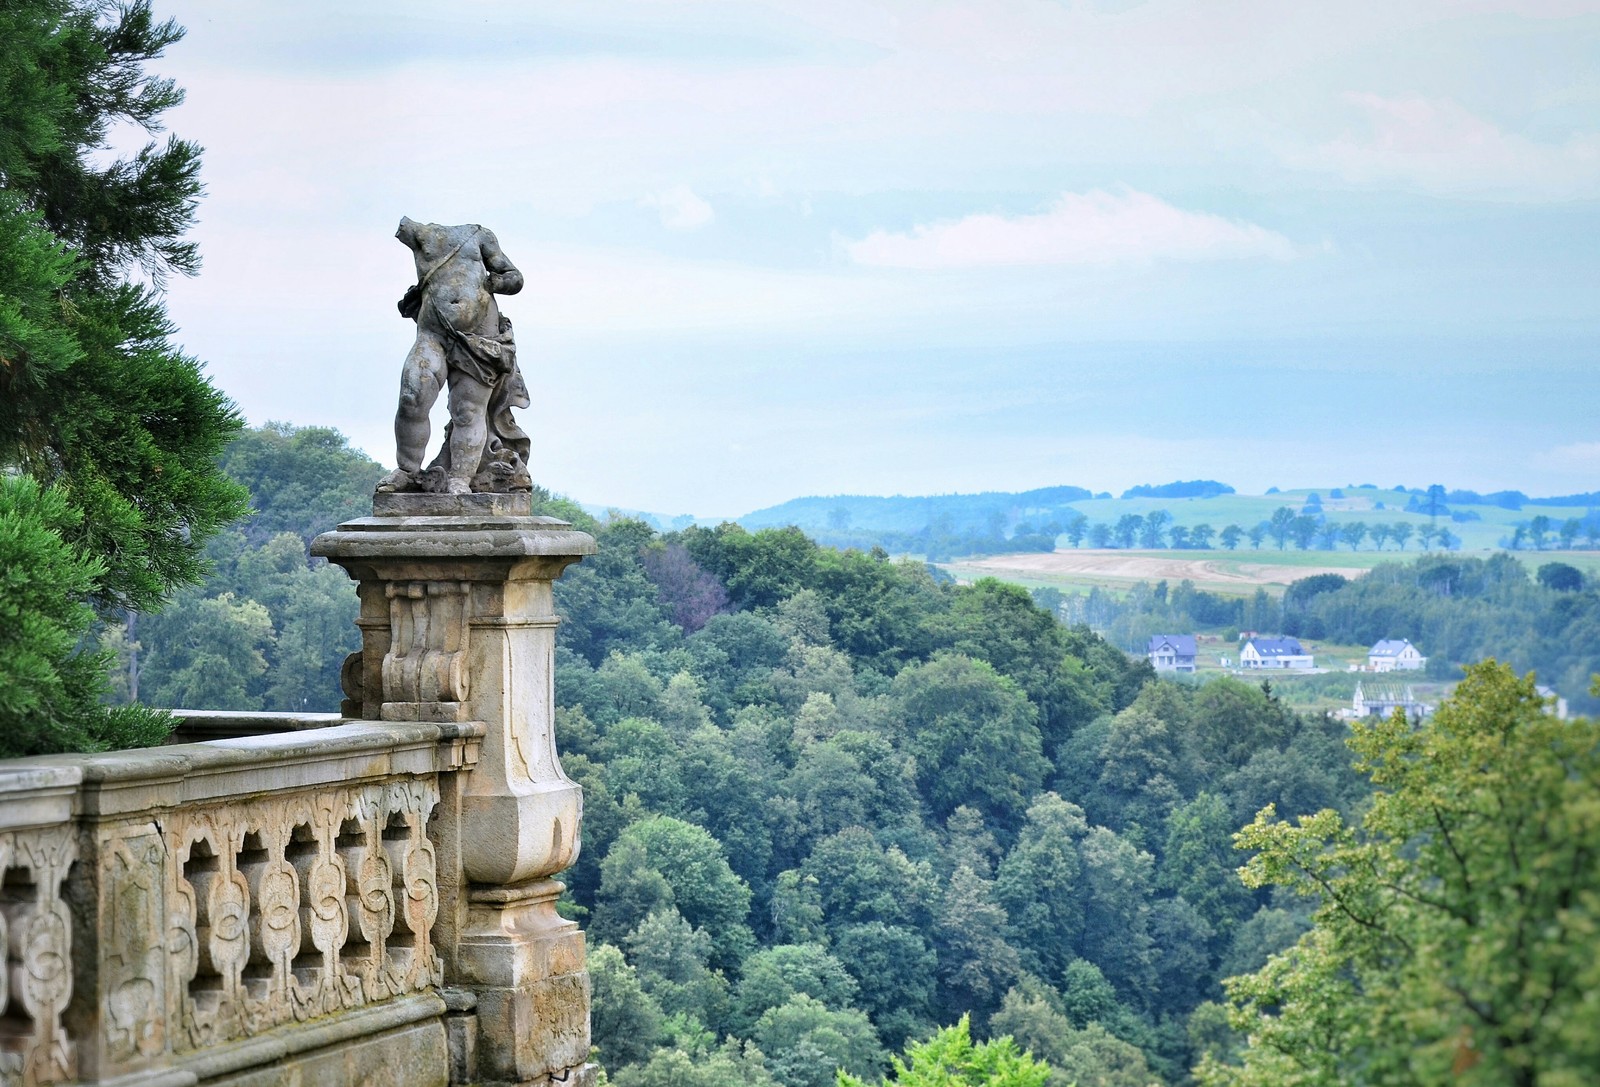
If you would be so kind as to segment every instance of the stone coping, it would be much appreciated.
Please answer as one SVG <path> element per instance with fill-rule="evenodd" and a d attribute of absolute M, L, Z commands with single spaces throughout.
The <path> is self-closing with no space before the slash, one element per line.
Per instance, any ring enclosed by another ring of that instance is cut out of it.
<path fill-rule="evenodd" d="M 311 555 L 327 558 L 435 558 L 439 559 L 470 558 L 512 559 L 540 557 L 578 557 L 596 554 L 597 544 L 589 534 L 573 529 L 569 523 L 546 517 L 512 517 L 472 516 L 454 517 L 410 516 L 360 518 L 342 523 L 338 528 L 315 537 L 310 547 Z"/>
<path fill-rule="evenodd" d="M 69 820 L 72 815 L 74 799 L 83 777 L 82 766 L 75 764 L 64 764 L 54 759 L 25 759 L 0 763 L 0 831 L 55 825 Z"/>
<path fill-rule="evenodd" d="M 256 1036 L 175 1056 L 178 1075 L 188 1074 L 190 1084 L 275 1064 L 314 1050 L 346 1044 L 405 1026 L 442 1017 L 447 1011 L 446 1001 L 434 991 L 401 997 L 358 1009 L 348 1010 L 307 1023 L 284 1026 Z M 298 1077 L 285 1076 L 281 1082 L 299 1082 Z M 185 1080 L 173 1078 L 174 1087 Z"/>
<path fill-rule="evenodd" d="M 463 766 L 465 745 L 484 736 L 483 723 L 348 722 L 312 730 L 233 738 L 90 755 L 43 756 L 0 764 L 0 822 L 9 823 L 6 812 L 20 801 L 41 797 L 43 789 L 59 793 L 69 806 L 62 816 L 69 819 L 74 812 L 104 817 L 277 792 L 313 789 L 327 785 L 454 770 Z"/>
<path fill-rule="evenodd" d="M 179 723 L 169 744 L 200 742 L 218 739 L 277 734 L 324 728 L 341 724 L 346 719 L 338 713 L 184 710 L 172 710 L 172 715 Z"/>

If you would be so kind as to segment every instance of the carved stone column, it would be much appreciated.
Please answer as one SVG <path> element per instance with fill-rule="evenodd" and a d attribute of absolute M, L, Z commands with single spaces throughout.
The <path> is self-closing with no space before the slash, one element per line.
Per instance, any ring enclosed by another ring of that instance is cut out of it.
<path fill-rule="evenodd" d="M 561 885 L 550 879 L 578 856 L 582 790 L 562 772 L 553 738 L 555 627 L 552 584 L 566 566 L 595 551 L 595 540 L 564 522 L 531 516 L 528 495 L 379 494 L 373 516 L 346 523 L 314 540 L 312 552 L 344 567 L 359 586 L 363 649 L 344 666 L 347 716 L 400 721 L 482 721 L 487 726 L 478 764 L 441 783 L 441 806 L 429 829 L 439 850 L 441 905 L 435 938 L 445 960 L 445 985 L 472 994 L 458 1001 L 462 1019 L 478 1023 L 475 1054 L 455 1054 L 473 1081 L 524 1084 L 567 1079 L 587 1061 L 589 992 L 582 932 L 554 911 Z"/>

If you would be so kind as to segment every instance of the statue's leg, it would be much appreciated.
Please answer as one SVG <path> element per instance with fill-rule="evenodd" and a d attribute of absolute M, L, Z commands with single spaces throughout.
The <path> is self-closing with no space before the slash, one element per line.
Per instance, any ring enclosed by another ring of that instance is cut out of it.
<path fill-rule="evenodd" d="M 419 471 L 430 435 L 429 414 L 445 381 L 446 363 L 442 344 L 437 336 L 425 331 L 419 331 L 416 341 L 406 359 L 402 372 L 400 394 L 395 423 L 398 469 L 413 474 Z"/>
<path fill-rule="evenodd" d="M 459 368 L 450 375 L 450 463 L 448 488 L 451 493 L 469 493 L 472 477 L 477 473 L 487 439 L 487 408 L 491 393 L 490 387 Z"/>

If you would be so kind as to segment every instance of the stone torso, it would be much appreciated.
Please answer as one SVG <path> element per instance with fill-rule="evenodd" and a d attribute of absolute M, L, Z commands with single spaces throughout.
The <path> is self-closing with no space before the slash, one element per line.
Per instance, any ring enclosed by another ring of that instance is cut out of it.
<path fill-rule="evenodd" d="M 479 242 L 475 237 L 480 228 L 474 225 L 444 226 L 427 224 L 416 227 L 411 238 L 401 238 L 413 249 L 419 280 L 437 266 L 425 289 L 419 324 L 426 330 L 444 333 L 443 321 L 458 331 L 493 336 L 498 332 L 499 309 L 488 285 L 489 272 L 484 263 Z"/>

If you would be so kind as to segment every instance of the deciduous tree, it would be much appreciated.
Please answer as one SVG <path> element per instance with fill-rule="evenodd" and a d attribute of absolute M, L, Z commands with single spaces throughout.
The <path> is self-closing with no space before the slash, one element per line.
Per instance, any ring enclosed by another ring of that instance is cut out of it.
<path fill-rule="evenodd" d="M 963 1016 L 957 1025 L 938 1031 L 931 1039 L 908 1046 L 905 1059 L 892 1058 L 893 1074 L 882 1082 L 884 1087 L 1043 1087 L 1050 1075 L 1050 1067 L 1021 1050 L 1008 1035 L 975 1044 L 972 1040 L 969 1017 Z M 842 1071 L 838 1078 L 838 1087 L 866 1087 L 865 1081 Z"/>
<path fill-rule="evenodd" d="M 1251 1037 L 1240 1067 L 1206 1061 L 1199 1070 L 1204 1083 L 1333 1085 L 1353 1083 L 1580 1084 L 1600 1065 L 1600 966 L 1591 952 L 1600 922 L 1600 727 L 1592 720 L 1561 721 L 1547 713 L 1531 677 L 1520 679 L 1507 667 L 1491 661 L 1471 667 L 1454 696 L 1418 728 L 1403 717 L 1352 725 L 1351 747 L 1376 789 L 1368 812 L 1352 827 L 1329 809 L 1287 824 L 1268 807 L 1237 838 L 1240 847 L 1259 851 L 1244 868 L 1248 884 L 1283 884 L 1320 899 L 1311 932 L 1257 973 L 1230 982 L 1234 1026 Z"/>

